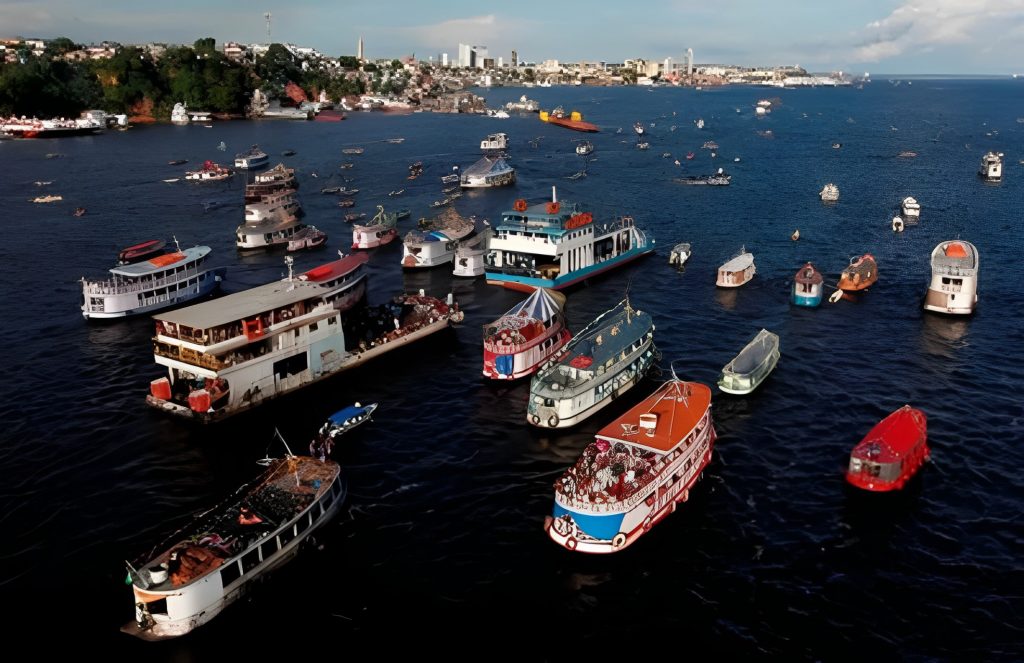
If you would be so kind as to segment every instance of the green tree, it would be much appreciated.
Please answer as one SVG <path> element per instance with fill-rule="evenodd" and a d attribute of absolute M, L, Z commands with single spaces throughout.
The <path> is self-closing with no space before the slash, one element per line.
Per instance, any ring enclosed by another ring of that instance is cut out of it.
<path fill-rule="evenodd" d="M 131 113 L 138 104 L 155 105 L 163 101 L 164 91 L 161 78 L 152 59 L 140 49 L 136 47 L 127 47 L 121 49 L 113 58 L 94 62 L 94 70 L 103 87 L 104 105 L 106 110 L 121 113 Z"/>
<path fill-rule="evenodd" d="M 355 69 L 359 67 L 359 63 L 358 59 L 354 56 L 339 56 L 338 61 L 340 66 L 347 69 Z"/>
<path fill-rule="evenodd" d="M 531 68 L 526 68 L 523 72 L 523 80 L 527 82 L 535 82 L 535 71 Z"/>
<path fill-rule="evenodd" d="M 46 44 L 43 57 L 51 60 L 62 56 L 69 52 L 78 50 L 80 47 L 67 37 L 59 37 L 50 41 Z"/>
<path fill-rule="evenodd" d="M 13 114 L 46 118 L 53 117 L 75 117 L 84 109 L 97 106 L 101 97 L 100 85 L 84 65 L 29 56 L 24 64 L 16 63 L 0 64 L 0 115 Z"/>

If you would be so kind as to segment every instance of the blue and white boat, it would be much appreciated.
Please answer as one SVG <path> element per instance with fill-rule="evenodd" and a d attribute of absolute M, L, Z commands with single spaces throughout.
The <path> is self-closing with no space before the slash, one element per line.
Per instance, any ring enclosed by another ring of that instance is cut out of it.
<path fill-rule="evenodd" d="M 794 305 L 806 307 L 818 307 L 823 299 L 823 276 L 809 261 L 798 271 L 794 278 L 791 300 Z"/>
<path fill-rule="evenodd" d="M 378 407 L 378 403 L 372 403 L 364 406 L 357 402 L 353 405 L 346 407 L 331 415 L 321 431 L 333 438 L 345 433 L 370 419 L 372 414 Z"/>
<path fill-rule="evenodd" d="M 632 217 L 626 216 L 612 221 L 596 222 L 591 213 L 582 210 L 579 205 L 559 202 L 553 186 L 552 201 L 530 205 L 523 199 L 516 200 L 513 209 L 503 213 L 486 259 L 485 275 L 488 283 L 528 292 L 536 288 L 563 289 L 653 252 L 656 241 L 634 225 Z"/>

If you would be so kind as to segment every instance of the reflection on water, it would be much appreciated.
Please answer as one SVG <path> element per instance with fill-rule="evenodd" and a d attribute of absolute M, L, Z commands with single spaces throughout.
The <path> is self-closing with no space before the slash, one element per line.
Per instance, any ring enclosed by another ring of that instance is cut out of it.
<path fill-rule="evenodd" d="M 716 301 L 720 307 L 726 310 L 735 310 L 738 293 L 736 288 L 716 288 L 715 297 Z"/>
<path fill-rule="evenodd" d="M 965 339 L 970 321 L 968 316 L 949 316 L 927 312 L 922 315 L 921 342 L 921 347 L 928 354 L 949 358 L 953 358 L 957 351 L 969 345 Z"/>

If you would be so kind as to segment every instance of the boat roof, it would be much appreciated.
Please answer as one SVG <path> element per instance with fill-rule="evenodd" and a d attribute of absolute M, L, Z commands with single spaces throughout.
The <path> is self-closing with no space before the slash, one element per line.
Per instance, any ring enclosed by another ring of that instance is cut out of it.
<path fill-rule="evenodd" d="M 722 265 L 719 269 L 731 272 L 737 272 L 745 269 L 753 264 L 754 258 L 752 254 L 748 252 L 743 252 Z"/>
<path fill-rule="evenodd" d="M 111 269 L 109 273 L 130 277 L 137 277 L 165 270 L 205 256 L 212 250 L 207 246 L 196 246 L 180 251 L 156 256 L 150 259 L 126 265 L 121 265 Z"/>
<path fill-rule="evenodd" d="M 896 462 L 916 447 L 925 438 L 927 419 L 923 411 L 904 405 L 875 425 L 854 449 L 851 455 L 874 462 L 885 463 Z"/>
<path fill-rule="evenodd" d="M 553 214 L 547 211 L 548 200 L 540 203 L 529 205 L 525 211 L 505 210 L 502 214 L 502 219 L 497 228 L 504 230 L 513 230 L 518 231 L 525 230 L 555 235 L 561 235 L 565 233 L 565 223 L 575 214 L 582 212 L 578 205 L 565 201 L 559 201 L 559 211 Z"/>
<path fill-rule="evenodd" d="M 507 318 L 522 318 L 543 321 L 552 319 L 563 309 L 565 302 L 565 296 L 561 293 L 544 288 L 536 288 L 529 297 L 511 309 L 495 322 L 484 326 L 488 328 L 500 323 Z"/>
<path fill-rule="evenodd" d="M 711 388 L 701 383 L 670 380 L 657 389 L 653 394 L 598 431 L 596 437 L 612 443 L 621 443 L 642 448 L 662 454 L 672 451 L 694 428 L 711 405 Z M 649 432 L 640 426 L 640 417 L 646 414 L 656 415 L 656 426 Z"/>
<path fill-rule="evenodd" d="M 795 277 L 797 283 L 814 285 L 823 283 L 823 275 L 816 269 L 812 263 L 808 262 L 798 271 Z"/>
<path fill-rule="evenodd" d="M 288 306 L 295 303 L 320 297 L 324 291 L 320 284 L 296 279 L 289 281 L 287 279 L 276 281 L 187 307 L 154 315 L 153 319 L 198 329 L 207 329 L 235 322 L 271 310 Z"/>
<path fill-rule="evenodd" d="M 723 373 L 738 375 L 747 375 L 756 369 L 779 345 L 779 336 L 763 328 L 740 352 L 740 353 L 723 368 Z"/>
<path fill-rule="evenodd" d="M 297 277 L 301 280 L 316 283 L 332 280 L 337 277 L 345 275 L 353 271 L 370 259 L 367 253 L 358 253 L 356 254 L 351 254 L 340 259 L 319 266 L 305 272 Z"/>
<path fill-rule="evenodd" d="M 503 157 L 497 156 L 485 156 L 462 172 L 464 177 L 479 176 L 484 176 L 496 172 L 512 170 L 512 167 L 507 163 Z"/>
<path fill-rule="evenodd" d="M 957 268 L 963 270 L 972 270 L 977 268 L 978 256 L 976 247 L 971 243 L 964 240 L 953 240 L 942 242 L 936 246 L 932 253 L 932 268 Z"/>
<path fill-rule="evenodd" d="M 344 424 L 350 418 L 364 414 L 368 408 L 363 406 L 358 407 L 354 406 L 348 406 L 336 412 L 328 417 L 329 421 L 335 424 L 340 425 Z"/>

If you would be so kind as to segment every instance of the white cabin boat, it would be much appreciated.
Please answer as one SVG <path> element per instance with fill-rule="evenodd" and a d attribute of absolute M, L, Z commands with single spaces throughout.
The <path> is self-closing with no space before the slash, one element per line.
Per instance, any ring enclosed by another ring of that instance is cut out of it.
<path fill-rule="evenodd" d="M 462 172 L 460 183 L 461 188 L 486 188 L 507 186 L 515 183 L 516 179 L 515 169 L 501 156 L 484 156 L 483 158 Z"/>
<path fill-rule="evenodd" d="M 691 245 L 688 243 L 679 243 L 672 248 L 669 260 L 669 264 L 677 267 L 678 268 L 682 268 L 690 256 L 691 254 Z"/>
<path fill-rule="evenodd" d="M 977 290 L 979 259 L 977 249 L 972 243 L 962 240 L 943 241 L 936 246 L 931 255 L 931 280 L 924 304 L 924 310 L 957 315 L 967 315 L 972 313 L 978 301 Z"/>
<path fill-rule="evenodd" d="M 979 175 L 986 180 L 997 182 L 1002 180 L 1002 161 L 1004 154 L 989 151 L 982 157 L 979 169 Z"/>
<path fill-rule="evenodd" d="M 485 139 L 481 141 L 480 148 L 483 152 L 502 152 L 507 149 L 508 143 L 508 138 L 506 133 L 494 133 L 488 135 Z"/>
<path fill-rule="evenodd" d="M 468 239 L 461 241 L 456 249 L 453 261 L 453 276 L 474 278 L 485 274 L 486 258 L 493 232 L 489 224 L 485 219 L 484 223 L 485 227 L 483 231 Z"/>
<path fill-rule="evenodd" d="M 237 154 L 234 162 L 236 168 L 243 169 L 255 169 L 267 165 L 269 161 L 269 156 L 258 147 L 258 145 L 254 145 L 245 152 Z"/>
<path fill-rule="evenodd" d="M 224 276 L 226 267 L 210 268 L 207 263 L 211 249 L 207 246 L 197 246 L 186 249 L 147 255 L 145 260 L 121 264 L 109 270 L 112 278 L 101 281 L 89 281 L 82 278 L 83 297 L 81 309 L 85 319 L 109 319 L 154 312 L 191 301 L 208 295 L 218 287 Z"/>
<path fill-rule="evenodd" d="M 292 238 L 306 227 L 299 219 L 302 209 L 292 190 L 284 190 L 264 196 L 262 202 L 246 204 L 245 209 L 245 223 L 236 228 L 236 246 L 242 250 L 256 250 L 288 245 Z"/>
<path fill-rule="evenodd" d="M 901 211 L 904 222 L 908 225 L 912 225 L 919 222 L 920 214 L 920 205 L 915 198 L 909 196 L 902 200 Z"/>
<path fill-rule="evenodd" d="M 303 541 L 336 514 L 345 497 L 338 463 L 301 456 L 288 456 L 272 460 L 265 472 L 250 483 L 240 488 L 226 501 L 204 513 L 155 548 L 156 555 L 140 559 L 128 568 L 135 600 L 135 620 L 122 627 L 122 631 L 145 640 L 163 640 L 183 635 L 208 622 L 245 593 L 249 585 L 296 556 Z"/>
<path fill-rule="evenodd" d="M 752 279 L 756 272 L 753 255 L 746 251 L 744 246 L 737 255 L 719 267 L 716 283 L 717 287 L 734 288 L 744 285 Z"/>
<path fill-rule="evenodd" d="M 819 193 L 820 199 L 825 202 L 836 202 L 839 198 L 839 189 L 834 183 L 827 183 Z"/>
<path fill-rule="evenodd" d="M 506 105 L 506 110 L 513 112 L 539 112 L 540 107 L 537 101 L 528 99 L 526 95 L 522 95 L 518 102 L 508 102 Z"/>
<path fill-rule="evenodd" d="M 197 171 L 187 171 L 185 174 L 185 179 L 191 181 L 209 182 L 210 181 L 223 181 L 233 176 L 234 172 L 229 168 L 221 166 L 209 160 L 203 163 L 203 168 Z"/>
<path fill-rule="evenodd" d="M 892 220 L 892 231 L 899 233 L 905 231 L 905 224 L 903 218 L 900 216 L 895 216 Z"/>
<path fill-rule="evenodd" d="M 401 262 L 402 267 L 408 269 L 430 268 L 439 266 L 452 262 L 460 240 L 472 234 L 475 229 L 474 221 L 460 216 L 453 210 L 449 209 L 434 219 L 421 219 L 418 230 L 410 231 L 405 237 L 403 243 L 403 256 Z"/>
<path fill-rule="evenodd" d="M 188 113 L 186 104 L 179 102 L 173 107 L 170 118 L 172 123 L 181 125 L 190 123 L 190 117 Z"/>
<path fill-rule="evenodd" d="M 553 513 L 545 518 L 544 527 L 551 539 L 568 550 L 596 554 L 617 552 L 629 546 L 689 498 L 690 492 L 711 460 L 716 436 L 711 414 L 711 390 L 704 384 L 682 381 L 674 376 L 640 403 L 600 430 L 575 463 L 554 484 L 555 495 Z"/>
<path fill-rule="evenodd" d="M 653 343 L 654 323 L 649 313 L 633 310 L 626 300 L 599 316 L 577 335 L 532 378 L 526 416 L 528 423 L 543 428 L 562 428 L 571 426 L 591 416 L 637 384 L 651 367 L 656 352 Z"/>
<path fill-rule="evenodd" d="M 155 362 L 168 368 L 168 376 L 151 382 L 147 403 L 166 412 L 205 423 L 220 420 L 362 364 L 378 356 L 440 330 L 462 318 L 457 306 L 425 295 L 402 295 L 382 306 L 355 309 L 350 315 L 360 336 L 372 338 L 347 351 L 341 313 L 330 298 L 351 289 L 348 283 L 337 284 L 339 277 L 327 275 L 319 281 L 291 277 L 169 313 L 156 314 Z"/>
<path fill-rule="evenodd" d="M 571 338 L 564 315 L 565 295 L 539 287 L 525 300 L 511 309 L 495 321 L 484 326 L 483 359 L 483 376 L 489 378 L 506 380 L 515 379 L 532 374 L 549 358 L 557 354 Z"/>

